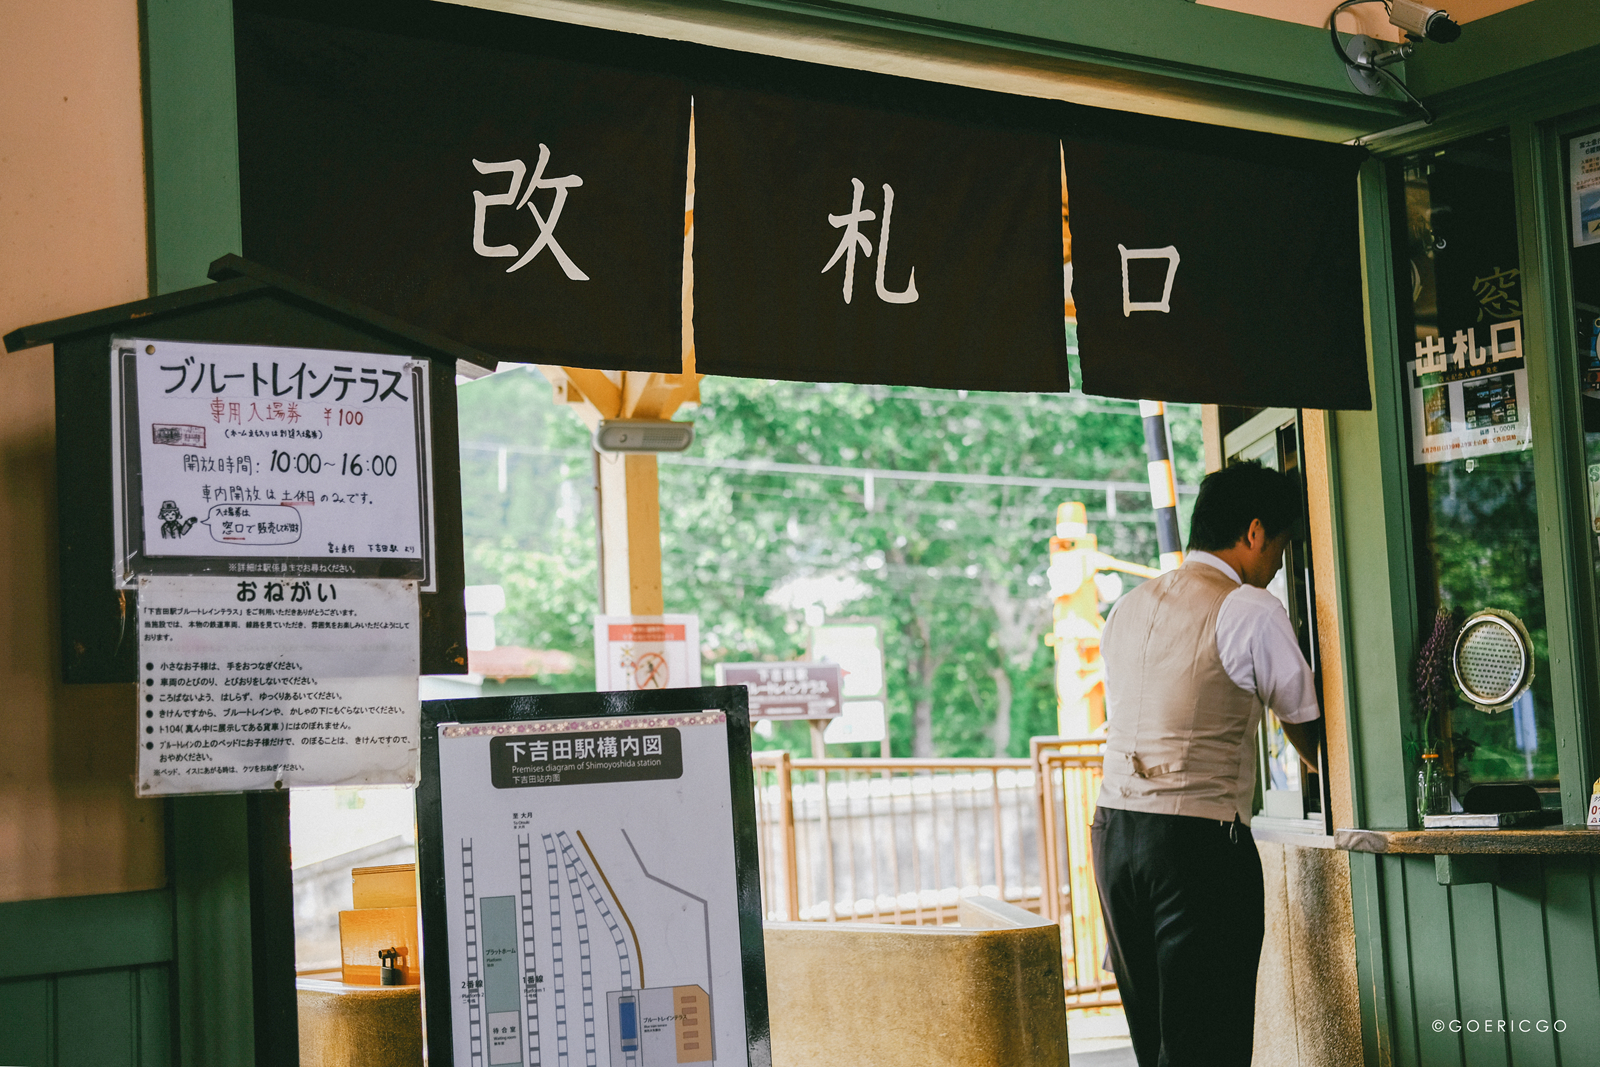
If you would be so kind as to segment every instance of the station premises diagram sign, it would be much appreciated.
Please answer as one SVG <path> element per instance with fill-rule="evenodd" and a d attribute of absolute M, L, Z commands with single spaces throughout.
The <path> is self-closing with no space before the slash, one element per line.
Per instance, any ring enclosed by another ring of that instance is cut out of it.
<path fill-rule="evenodd" d="M 427 366 L 423 360 L 385 354 L 128 338 L 113 340 L 113 443 L 116 450 L 116 576 L 119 586 L 131 589 L 138 574 L 278 575 L 422 579 L 424 592 L 431 588 L 432 535 Z"/>
<path fill-rule="evenodd" d="M 709 711 L 437 726 L 445 906 L 453 1061 L 459 1067 L 628 1067 L 749 1062 L 726 713 Z"/>

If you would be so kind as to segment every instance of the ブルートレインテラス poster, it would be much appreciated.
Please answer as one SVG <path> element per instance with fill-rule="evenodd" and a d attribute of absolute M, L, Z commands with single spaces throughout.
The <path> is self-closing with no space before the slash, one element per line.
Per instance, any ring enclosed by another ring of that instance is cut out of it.
<path fill-rule="evenodd" d="M 429 590 L 433 535 L 429 459 L 428 374 L 426 361 L 397 355 L 326 350 L 133 339 L 112 342 L 116 526 L 115 579 L 126 589 L 142 574 L 421 579 Z"/>

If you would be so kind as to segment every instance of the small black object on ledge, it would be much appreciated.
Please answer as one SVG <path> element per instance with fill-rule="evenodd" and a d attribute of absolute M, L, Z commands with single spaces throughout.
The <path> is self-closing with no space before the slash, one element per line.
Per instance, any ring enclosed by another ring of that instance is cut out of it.
<path fill-rule="evenodd" d="M 396 966 L 399 954 L 397 950 L 392 948 L 379 951 L 378 955 L 381 963 L 380 984 L 384 986 L 396 986 L 404 984 L 402 971 Z"/>

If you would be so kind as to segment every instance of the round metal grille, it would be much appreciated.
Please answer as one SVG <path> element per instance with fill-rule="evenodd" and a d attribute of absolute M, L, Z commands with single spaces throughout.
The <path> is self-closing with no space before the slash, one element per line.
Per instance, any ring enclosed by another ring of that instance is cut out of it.
<path fill-rule="evenodd" d="M 1531 642 L 1525 628 L 1515 616 L 1491 609 L 1475 613 L 1464 622 L 1455 643 L 1452 665 L 1457 687 L 1469 701 L 1482 711 L 1498 711 L 1508 707 L 1531 684 L 1533 671 Z"/>

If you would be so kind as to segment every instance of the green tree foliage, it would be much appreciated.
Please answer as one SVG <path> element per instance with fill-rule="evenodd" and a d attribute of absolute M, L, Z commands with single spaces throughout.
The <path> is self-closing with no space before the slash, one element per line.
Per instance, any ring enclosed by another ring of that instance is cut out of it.
<path fill-rule="evenodd" d="M 592 460 L 587 431 L 579 421 L 553 401 L 550 384 L 532 367 L 466 383 L 457 390 L 460 424 L 466 583 L 504 586 L 508 608 L 496 619 L 499 644 L 574 653 L 579 665 L 577 672 L 540 679 L 550 691 L 592 690 L 595 678 L 592 637 L 598 595 Z"/>
<path fill-rule="evenodd" d="M 1050 624 L 1046 568 L 1057 503 L 1083 499 L 1106 552 L 1143 563 L 1158 555 L 1147 493 L 1121 492 L 1111 509 L 1102 491 L 964 484 L 816 470 L 775 472 L 748 469 L 761 462 L 901 472 L 1146 482 L 1146 460 L 1137 405 L 1080 396 L 981 393 L 732 379 L 705 379 L 699 408 L 680 414 L 696 421 L 697 443 L 683 459 L 663 456 L 660 469 L 666 610 L 700 616 L 707 681 L 716 662 L 800 658 L 806 650 L 805 608 L 820 605 L 830 617 L 871 617 L 884 621 L 892 746 L 896 755 L 1025 754 L 1029 735 L 1054 732 L 1053 652 L 1042 643 Z M 509 609 L 501 618 L 501 642 L 570 650 L 589 666 L 586 676 L 548 680 L 572 689 L 592 685 L 592 615 L 596 601 L 592 464 L 583 427 L 551 401 L 549 387 L 536 372 L 517 370 L 460 388 L 469 582 L 505 584 Z M 1170 414 L 1180 482 L 1193 483 L 1201 476 L 1198 413 L 1181 407 Z M 779 728 L 771 743 L 806 749 L 803 726 Z M 499 445 L 509 446 L 501 490 Z"/>

